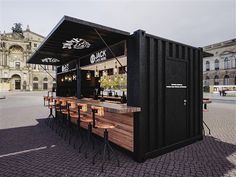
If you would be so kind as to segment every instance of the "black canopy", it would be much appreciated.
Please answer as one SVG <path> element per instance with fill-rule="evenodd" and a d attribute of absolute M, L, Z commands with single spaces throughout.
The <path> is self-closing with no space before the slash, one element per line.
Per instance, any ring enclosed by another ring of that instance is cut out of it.
<path fill-rule="evenodd" d="M 103 39 L 109 46 L 119 42 L 126 39 L 130 34 L 127 32 L 96 24 L 78 19 L 66 16 L 64 16 L 60 21 L 54 28 L 38 48 L 32 55 L 27 62 L 35 64 L 57 65 L 57 66 L 65 64 L 73 60 L 78 59 L 89 54 L 99 50 L 106 47 L 106 46 L 100 37 L 100 35 Z"/>

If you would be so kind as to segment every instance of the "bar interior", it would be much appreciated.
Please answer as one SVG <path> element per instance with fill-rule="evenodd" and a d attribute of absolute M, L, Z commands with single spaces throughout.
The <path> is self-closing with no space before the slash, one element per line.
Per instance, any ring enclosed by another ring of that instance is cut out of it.
<path fill-rule="evenodd" d="M 142 30 L 135 31 L 133 34 L 119 30 L 70 17 L 64 16 L 48 36 L 42 44 L 29 59 L 28 63 L 51 65 L 57 66 L 57 71 L 56 78 L 57 84 L 55 102 L 53 110 L 55 107 L 56 117 L 62 117 L 65 113 L 64 120 L 73 124 L 88 131 L 89 136 L 97 135 L 108 142 L 132 156 L 137 162 L 142 162 L 148 158 L 152 158 L 202 139 L 202 75 L 202 57 L 209 55 L 203 52 L 201 48 L 194 47 L 151 35 Z M 73 113 L 68 113 L 67 109 Z M 47 97 L 46 101 L 51 100 Z M 65 104 L 70 103 L 68 107 Z"/>

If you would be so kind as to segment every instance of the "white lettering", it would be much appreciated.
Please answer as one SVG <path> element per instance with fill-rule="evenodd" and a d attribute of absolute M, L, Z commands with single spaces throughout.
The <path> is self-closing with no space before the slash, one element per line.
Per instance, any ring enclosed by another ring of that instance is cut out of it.
<path fill-rule="evenodd" d="M 100 51 L 96 53 L 91 55 L 90 58 L 90 63 L 93 63 L 91 64 L 96 63 L 103 61 L 107 59 L 106 56 L 106 50 L 101 50 L 103 51 Z"/>
<path fill-rule="evenodd" d="M 44 63 L 55 63 L 60 62 L 60 60 L 55 58 L 45 58 L 40 60 Z"/>
<path fill-rule="evenodd" d="M 63 65 L 62 68 L 62 72 L 66 72 L 69 71 L 69 64 L 65 64 L 67 65 Z"/>

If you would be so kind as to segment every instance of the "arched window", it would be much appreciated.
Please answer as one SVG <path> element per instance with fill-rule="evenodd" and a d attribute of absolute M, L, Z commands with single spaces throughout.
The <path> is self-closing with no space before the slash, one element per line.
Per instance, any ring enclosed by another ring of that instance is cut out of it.
<path fill-rule="evenodd" d="M 214 78 L 214 85 L 219 85 L 219 76 L 217 74 Z"/>
<path fill-rule="evenodd" d="M 48 88 L 48 78 L 44 78 L 43 81 L 43 90 L 47 90 Z"/>
<path fill-rule="evenodd" d="M 215 61 L 215 70 L 219 70 L 219 60 L 217 58 Z"/>
<path fill-rule="evenodd" d="M 224 77 L 224 85 L 229 85 L 229 77 L 230 76 L 226 75 Z"/>
<path fill-rule="evenodd" d="M 44 78 L 43 81 L 47 82 L 48 80 L 48 78 Z"/>
<path fill-rule="evenodd" d="M 209 78 L 210 80 L 209 76 L 206 76 L 205 79 L 205 86 L 209 86 Z"/>
<path fill-rule="evenodd" d="M 38 90 L 38 79 L 39 78 L 35 77 L 33 79 L 33 90 Z"/>
<path fill-rule="evenodd" d="M 34 76 L 33 81 L 38 81 L 38 79 L 39 78 L 35 77 Z"/>
<path fill-rule="evenodd" d="M 206 61 L 206 71 L 209 71 L 210 69 L 210 62 L 208 61 Z"/>
<path fill-rule="evenodd" d="M 230 69 L 231 67 L 231 62 L 230 58 L 226 57 L 224 60 L 224 69 Z"/>

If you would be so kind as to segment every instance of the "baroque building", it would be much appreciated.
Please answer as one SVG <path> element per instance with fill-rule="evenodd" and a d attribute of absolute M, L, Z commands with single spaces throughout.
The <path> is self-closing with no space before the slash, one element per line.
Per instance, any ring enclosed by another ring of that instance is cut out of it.
<path fill-rule="evenodd" d="M 203 50 L 209 53 L 213 54 L 213 56 L 211 57 L 207 57 L 203 59 L 203 81 L 204 91 L 208 91 L 212 92 L 217 91 L 221 88 L 225 88 L 227 90 L 236 90 L 236 39 L 232 39 L 230 40 L 229 40 L 207 46 L 203 48 Z"/>
<path fill-rule="evenodd" d="M 0 91 L 23 90 L 31 91 L 34 90 L 51 90 L 55 82 L 49 74 L 51 74 L 55 79 L 56 68 L 51 66 L 46 66 L 27 64 L 26 62 L 31 55 L 41 43 L 44 39 L 44 37 L 31 31 L 27 25 L 27 30 L 23 31 L 20 24 L 16 23 L 14 27 L 12 27 L 12 33 L 6 33 L 0 34 Z"/>

